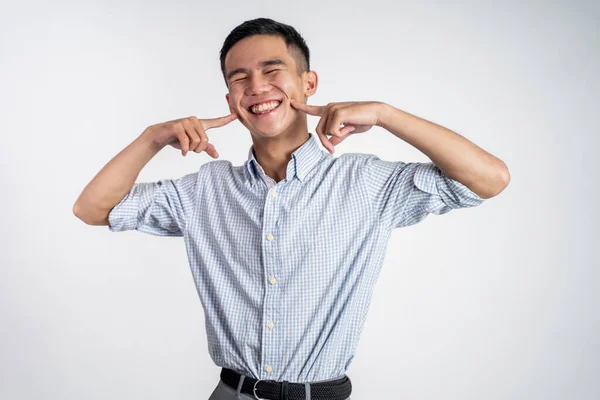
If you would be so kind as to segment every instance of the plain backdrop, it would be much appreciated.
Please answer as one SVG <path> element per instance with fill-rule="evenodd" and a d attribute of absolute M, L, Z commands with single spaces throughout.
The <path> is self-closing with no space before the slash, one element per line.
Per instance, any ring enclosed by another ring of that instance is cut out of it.
<path fill-rule="evenodd" d="M 304 36 L 311 50 L 313 68 L 320 76 L 319 88 L 309 105 L 341 101 L 379 100 L 459 133 L 506 162 L 513 178 L 507 190 L 476 208 L 457 210 L 393 232 L 355 358 L 347 373 L 353 384 L 352 400 L 388 399 L 591 400 L 600 398 L 600 292 L 598 214 L 598 134 L 600 48 L 598 24 L 600 7 L 592 1 L 515 4 L 508 2 L 409 2 L 161 1 L 11 1 L 2 1 L 0 11 L 0 163 L 1 167 L 0 280 L 0 399 L 207 399 L 218 382 L 220 369 L 212 363 L 207 350 L 203 311 L 189 269 L 182 239 L 151 236 L 137 232 L 111 233 L 107 227 L 89 227 L 72 214 L 73 203 L 91 178 L 149 125 L 192 115 L 211 118 L 229 114 L 217 55 L 227 34 L 238 24 L 257 17 L 269 17 L 293 26 Z M 429 161 L 424 154 L 377 126 L 367 133 L 352 136 L 336 147 L 336 157 L 347 152 L 371 153 L 385 160 Z M 139 181 L 177 178 L 212 160 L 205 152 L 185 157 L 170 146 L 156 156 L 139 175 Z M 208 132 L 221 157 L 239 166 L 245 162 L 252 137 L 238 121 Z M 318 119 L 309 116 L 309 130 L 314 132 Z"/>

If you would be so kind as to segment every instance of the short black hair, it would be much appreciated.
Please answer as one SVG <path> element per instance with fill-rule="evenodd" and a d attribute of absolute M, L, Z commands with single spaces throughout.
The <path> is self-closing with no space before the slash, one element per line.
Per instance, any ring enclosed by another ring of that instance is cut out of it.
<path fill-rule="evenodd" d="M 220 59 L 221 69 L 227 84 L 227 79 L 225 76 L 225 58 L 230 49 L 238 42 L 245 38 L 256 35 L 268 35 L 279 36 L 284 39 L 289 51 L 295 59 L 297 67 L 297 71 L 299 75 L 310 70 L 310 54 L 309 49 L 303 37 L 292 26 L 266 18 L 259 18 L 251 20 L 245 21 L 232 30 L 226 38 L 220 52 Z"/>

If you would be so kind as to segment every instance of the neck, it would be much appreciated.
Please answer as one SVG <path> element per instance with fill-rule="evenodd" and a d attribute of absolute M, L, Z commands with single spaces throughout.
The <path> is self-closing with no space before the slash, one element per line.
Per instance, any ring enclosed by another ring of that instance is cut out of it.
<path fill-rule="evenodd" d="M 310 137 L 308 132 L 306 122 L 300 126 L 293 129 L 291 128 L 277 136 L 273 137 L 262 137 L 252 134 L 253 146 L 255 157 L 267 175 L 278 182 L 286 178 L 287 165 L 291 159 L 293 152 L 304 144 Z"/>

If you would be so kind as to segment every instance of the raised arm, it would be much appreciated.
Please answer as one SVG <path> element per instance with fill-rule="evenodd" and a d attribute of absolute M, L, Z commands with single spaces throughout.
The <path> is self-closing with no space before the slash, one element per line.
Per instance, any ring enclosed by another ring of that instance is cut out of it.
<path fill-rule="evenodd" d="M 150 126 L 136 139 L 107 163 L 89 183 L 82 192 L 73 207 L 73 214 L 89 225 L 109 225 L 108 217 L 111 211 L 132 188 L 142 168 L 167 144 L 181 150 L 183 157 L 191 150 L 197 153 L 205 151 L 213 158 L 218 158 L 218 153 L 212 144 L 208 143 L 207 129 L 223 126 L 236 119 L 237 115 L 233 113 L 227 116 L 213 119 L 199 119 L 195 117 L 190 117 L 166 122 Z"/>

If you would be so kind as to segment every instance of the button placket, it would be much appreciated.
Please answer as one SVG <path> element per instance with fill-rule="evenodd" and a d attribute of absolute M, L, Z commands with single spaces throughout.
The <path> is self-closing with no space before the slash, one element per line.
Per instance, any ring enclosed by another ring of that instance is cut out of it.
<path fill-rule="evenodd" d="M 278 275 L 281 270 L 281 259 L 278 235 L 276 228 L 280 213 L 279 191 L 275 188 L 280 188 L 281 186 L 269 181 L 267 195 L 267 199 L 264 204 L 264 217 L 263 224 L 265 243 L 263 247 L 264 251 L 265 269 L 265 275 L 269 277 L 265 292 L 263 316 L 263 322 L 267 329 L 263 329 L 262 342 L 262 364 L 266 373 L 271 373 L 277 366 L 273 364 L 280 358 L 278 342 L 279 338 L 275 329 L 280 310 L 278 309 L 280 292 L 278 281 Z"/>

